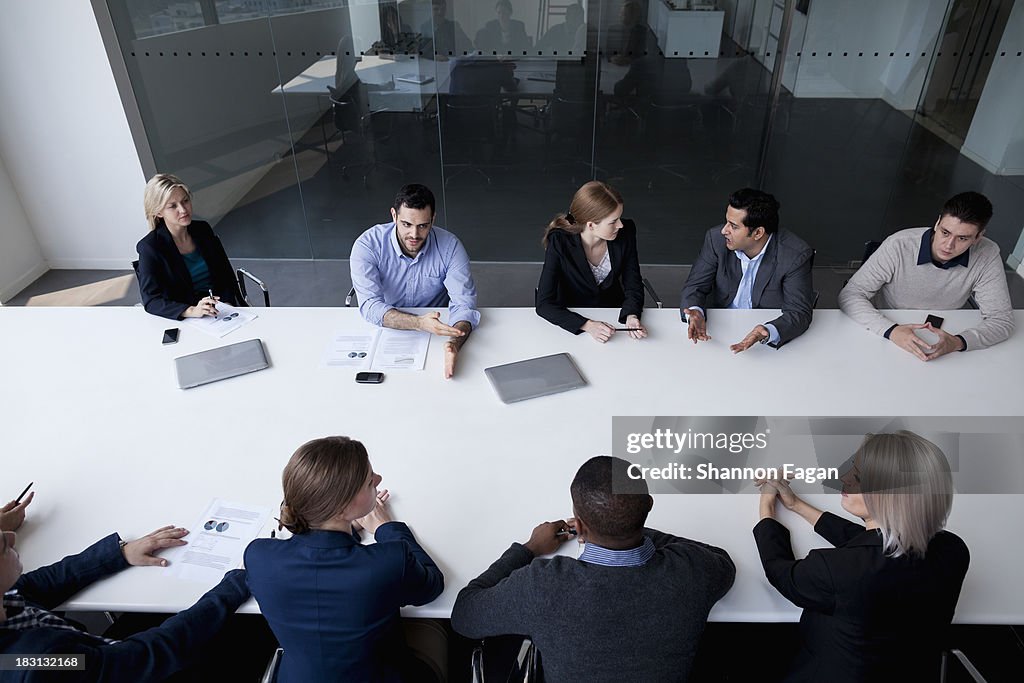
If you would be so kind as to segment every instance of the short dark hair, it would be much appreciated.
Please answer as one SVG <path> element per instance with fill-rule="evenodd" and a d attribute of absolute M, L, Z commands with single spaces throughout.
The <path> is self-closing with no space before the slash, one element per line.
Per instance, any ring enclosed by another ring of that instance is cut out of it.
<path fill-rule="evenodd" d="M 778 229 L 780 204 L 773 195 L 751 188 L 742 188 L 732 193 L 729 198 L 729 204 L 732 208 L 746 211 L 746 217 L 742 223 L 750 232 L 762 225 L 768 235 L 776 233 Z"/>
<path fill-rule="evenodd" d="M 609 456 L 595 456 L 583 464 L 576 473 L 570 488 L 571 495 L 576 512 L 590 528 L 603 537 L 614 539 L 628 539 L 642 531 L 651 506 L 651 501 L 645 479 L 630 479 L 627 474 L 630 463 L 620 458 Z"/>
<path fill-rule="evenodd" d="M 963 222 L 978 226 L 980 232 L 984 230 L 993 215 L 993 208 L 991 202 L 983 195 L 977 192 L 969 191 L 955 195 L 946 201 L 939 216 L 949 216 Z"/>
<path fill-rule="evenodd" d="M 397 213 L 403 205 L 409 208 L 418 210 L 429 207 L 432 215 L 436 213 L 435 204 L 435 198 L 430 189 L 423 185 L 419 184 L 407 184 L 401 188 L 396 195 L 392 206 Z"/>

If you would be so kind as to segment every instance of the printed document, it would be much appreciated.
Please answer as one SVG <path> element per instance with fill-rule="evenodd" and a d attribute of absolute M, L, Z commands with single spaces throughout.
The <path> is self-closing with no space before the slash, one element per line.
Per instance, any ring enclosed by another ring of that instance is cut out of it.
<path fill-rule="evenodd" d="M 216 317 L 206 316 L 199 318 L 187 318 L 182 321 L 187 325 L 201 330 L 215 337 L 222 337 L 234 331 L 258 317 L 252 308 L 237 308 L 226 303 L 218 302 L 216 306 L 218 312 Z"/>
<path fill-rule="evenodd" d="M 245 548 L 260 532 L 266 525 L 271 515 L 270 507 L 255 506 L 218 499 L 213 500 L 184 538 L 188 545 L 174 548 L 164 554 L 173 575 L 186 580 L 201 582 L 212 586 L 219 582 L 226 572 L 240 566 Z"/>
<path fill-rule="evenodd" d="M 388 328 L 381 328 L 379 337 L 373 357 L 372 370 L 391 370 L 400 369 L 423 370 L 431 335 L 427 332 L 411 330 L 396 330 Z"/>
<path fill-rule="evenodd" d="M 380 327 L 363 332 L 353 333 L 349 331 L 340 331 L 333 334 L 325 352 L 322 365 L 328 367 L 346 367 L 360 369 L 367 369 L 373 357 L 373 352 L 380 334 Z"/>

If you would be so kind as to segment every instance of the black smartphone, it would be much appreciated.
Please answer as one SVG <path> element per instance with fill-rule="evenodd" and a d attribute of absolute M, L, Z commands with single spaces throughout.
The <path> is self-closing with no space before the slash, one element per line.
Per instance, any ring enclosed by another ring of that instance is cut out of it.
<path fill-rule="evenodd" d="M 384 373 L 380 372 L 358 372 L 354 380 L 358 383 L 364 383 L 375 384 L 382 383 L 384 378 Z"/>
<path fill-rule="evenodd" d="M 164 345 L 177 343 L 179 335 L 179 328 L 171 328 L 164 331 L 163 334 L 162 344 Z"/>
<path fill-rule="evenodd" d="M 926 318 L 925 324 L 929 324 L 930 323 L 932 327 L 940 330 L 944 322 L 944 318 L 930 314 Z"/>

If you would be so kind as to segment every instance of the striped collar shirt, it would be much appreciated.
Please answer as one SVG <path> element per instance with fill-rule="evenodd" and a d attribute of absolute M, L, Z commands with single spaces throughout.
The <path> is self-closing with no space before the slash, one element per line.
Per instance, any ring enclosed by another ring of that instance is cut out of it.
<path fill-rule="evenodd" d="M 0 629 L 15 630 L 26 630 L 45 627 L 62 629 L 90 635 L 108 644 L 113 644 L 120 641 L 100 637 L 80 630 L 57 615 L 26 603 L 26 599 L 15 590 L 4 593 L 3 598 L 3 603 L 7 618 L 0 623 Z"/>
<path fill-rule="evenodd" d="M 655 553 L 655 547 L 653 541 L 646 535 L 642 544 L 637 547 L 625 550 L 616 550 L 608 549 L 593 543 L 587 543 L 582 553 L 578 559 L 584 562 L 603 566 L 624 567 L 641 566 L 647 563 Z"/>

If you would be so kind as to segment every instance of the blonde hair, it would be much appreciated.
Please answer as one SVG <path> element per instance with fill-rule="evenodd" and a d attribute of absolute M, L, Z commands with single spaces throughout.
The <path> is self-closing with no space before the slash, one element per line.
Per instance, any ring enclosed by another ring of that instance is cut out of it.
<path fill-rule="evenodd" d="M 331 436 L 310 441 L 299 447 L 291 457 L 282 474 L 282 482 L 284 498 L 280 508 L 280 524 L 296 535 L 321 525 L 343 511 L 359 492 L 372 472 L 367 452 L 362 443 L 344 436 Z"/>
<path fill-rule="evenodd" d="M 160 173 L 155 175 L 147 182 L 144 192 L 144 210 L 149 227 L 151 231 L 163 223 L 163 219 L 156 216 L 163 209 L 170 196 L 176 189 L 181 188 L 191 202 L 192 194 L 188 187 L 178 178 L 174 175 Z"/>
<path fill-rule="evenodd" d="M 578 234 L 582 232 L 588 222 L 598 222 L 613 213 L 619 206 L 623 205 L 622 196 L 614 189 L 605 183 L 598 181 L 590 181 L 579 188 L 574 195 L 567 213 L 558 214 L 547 226 L 542 239 L 542 243 L 546 249 L 550 233 L 555 230 L 561 230 L 573 234 Z"/>
<path fill-rule="evenodd" d="M 879 526 L 883 541 L 883 552 L 890 557 L 911 556 L 924 557 L 930 540 L 944 528 L 952 507 L 953 485 L 949 464 L 942 450 L 933 443 L 908 430 L 889 434 L 867 434 L 858 452 L 863 499 L 869 515 Z"/>

